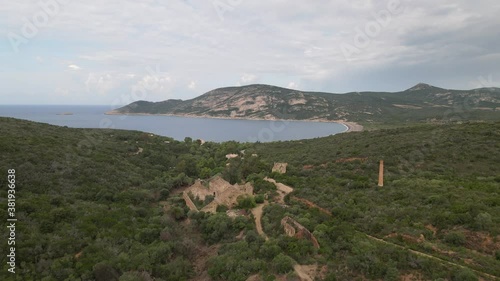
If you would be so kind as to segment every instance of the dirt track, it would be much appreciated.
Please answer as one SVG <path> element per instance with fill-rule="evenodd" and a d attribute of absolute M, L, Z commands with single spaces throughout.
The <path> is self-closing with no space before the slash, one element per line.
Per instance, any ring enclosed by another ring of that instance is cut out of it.
<path fill-rule="evenodd" d="M 263 179 L 274 184 L 277 188 L 278 193 L 280 196 L 280 198 L 279 203 L 284 204 L 284 197 L 288 194 L 292 192 L 293 192 L 293 188 L 289 186 L 285 185 L 281 183 L 276 182 L 274 179 L 265 177 L 267 178 L 265 178 Z"/>
<path fill-rule="evenodd" d="M 259 235 L 263 236 L 267 241 L 268 239 L 267 235 L 264 232 L 262 226 L 261 220 L 264 206 L 268 204 L 267 201 L 264 203 L 259 205 L 251 210 L 253 215 L 255 219 L 256 228 Z M 293 192 L 293 188 L 277 182 L 273 179 L 267 178 L 266 176 L 265 180 L 274 184 L 277 188 L 280 195 L 280 203 L 284 204 L 284 197 L 288 194 L 292 192 Z"/>
<path fill-rule="evenodd" d="M 258 234 L 262 236 L 267 240 L 268 240 L 268 238 L 266 234 L 264 232 L 262 226 L 261 220 L 264 206 L 267 205 L 267 201 L 266 203 L 260 205 L 252 209 L 252 213 L 255 219 L 256 227 Z"/>
<path fill-rule="evenodd" d="M 317 265 L 302 265 L 296 264 L 295 266 L 294 264 L 294 269 L 301 281 L 314 281 L 315 277 L 316 274 L 315 274 L 317 267 Z"/>

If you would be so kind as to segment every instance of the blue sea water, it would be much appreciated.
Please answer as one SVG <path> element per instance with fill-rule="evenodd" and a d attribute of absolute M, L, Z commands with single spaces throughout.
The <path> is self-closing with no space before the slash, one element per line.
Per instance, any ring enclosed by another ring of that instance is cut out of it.
<path fill-rule="evenodd" d="M 233 140 L 243 142 L 263 142 L 307 139 L 327 136 L 346 131 L 346 126 L 338 123 L 295 121 L 275 121 L 237 120 L 164 116 L 141 116 L 107 115 L 104 113 L 113 109 L 108 106 L 54 106 L 0 105 L 0 117 L 9 117 L 75 128 L 107 128 L 135 130 L 171 137 L 178 140 L 182 140 L 186 137 L 218 142 Z M 68 112 L 73 115 L 61 115 Z"/>

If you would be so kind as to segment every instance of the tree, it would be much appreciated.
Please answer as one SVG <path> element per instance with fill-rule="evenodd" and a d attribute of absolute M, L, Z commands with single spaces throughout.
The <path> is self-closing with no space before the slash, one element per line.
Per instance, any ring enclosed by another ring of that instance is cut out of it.
<path fill-rule="evenodd" d="M 240 182 L 242 177 L 241 176 L 241 171 L 239 167 L 240 165 L 240 160 L 238 159 L 231 159 L 228 166 L 225 169 L 222 175 L 222 177 L 232 184 L 234 184 Z"/>
<path fill-rule="evenodd" d="M 117 281 L 120 276 L 120 275 L 114 268 L 109 265 L 105 263 L 99 263 L 94 266 L 93 273 L 96 280 L 97 281 L 111 281 L 115 280 Z"/>
<path fill-rule="evenodd" d="M 200 178 L 205 179 L 210 178 L 212 174 L 212 170 L 211 169 L 207 167 L 202 167 L 204 168 L 201 168 L 200 174 Z"/>
<path fill-rule="evenodd" d="M 186 214 L 184 210 L 184 209 L 181 208 L 177 206 L 170 208 L 170 212 L 175 219 L 178 220 L 182 220 L 186 218 Z"/>
<path fill-rule="evenodd" d="M 280 253 L 272 260 L 272 264 L 275 271 L 280 274 L 285 274 L 293 270 L 293 266 L 295 262 L 293 259 L 281 253 Z"/>
<path fill-rule="evenodd" d="M 256 203 L 254 198 L 255 197 L 246 195 L 247 196 L 239 196 L 237 199 L 238 204 L 237 207 L 241 209 L 250 209 L 255 207 L 256 205 Z"/>
<path fill-rule="evenodd" d="M 208 243 L 216 243 L 227 237 L 231 237 L 235 232 L 232 226 L 232 220 L 224 213 L 217 213 L 210 216 L 206 220 L 202 221 L 202 230 L 204 238 L 206 239 Z"/>
<path fill-rule="evenodd" d="M 263 194 L 259 194 L 255 196 L 255 201 L 257 204 L 261 204 L 264 203 L 265 198 Z"/>
<path fill-rule="evenodd" d="M 449 232 L 444 238 L 445 242 L 451 244 L 451 245 L 460 246 L 464 245 L 466 243 L 466 239 L 464 234 L 460 232 Z"/>
<path fill-rule="evenodd" d="M 260 251 L 260 256 L 265 259 L 270 261 L 274 259 L 280 252 L 281 254 L 281 249 L 277 243 L 273 240 L 267 240 L 260 248 L 259 253 Z"/>
<path fill-rule="evenodd" d="M 395 267 L 389 267 L 386 272 L 384 280 L 391 281 L 396 281 L 400 280 L 400 274 L 397 268 Z"/>
<path fill-rule="evenodd" d="M 475 225 L 477 229 L 488 231 L 491 226 L 493 222 L 492 221 L 492 217 L 489 213 L 485 212 L 486 213 L 481 213 L 476 216 L 475 219 Z"/>

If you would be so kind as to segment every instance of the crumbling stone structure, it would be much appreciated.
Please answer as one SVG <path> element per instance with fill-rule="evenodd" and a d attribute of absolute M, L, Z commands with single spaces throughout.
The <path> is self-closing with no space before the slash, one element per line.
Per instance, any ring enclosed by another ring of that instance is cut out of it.
<path fill-rule="evenodd" d="M 218 205 L 225 205 L 230 208 L 236 206 L 238 197 L 244 195 L 253 195 L 253 187 L 249 182 L 243 185 L 237 184 L 232 185 L 219 176 L 215 176 L 207 182 L 198 180 L 184 192 L 186 193 L 190 193 L 201 200 L 205 200 L 206 196 L 214 196 L 214 200 L 210 203 L 201 209 L 201 211 L 215 213 Z"/>
<path fill-rule="evenodd" d="M 198 212 L 198 210 L 196 206 L 192 201 L 188 194 L 185 192 L 183 192 L 183 196 L 182 194 L 184 200 L 185 200 L 186 205 L 188 206 L 190 210 Z"/>
<path fill-rule="evenodd" d="M 282 174 L 286 173 L 286 171 L 288 163 L 274 163 L 274 165 L 272 169 L 272 172 L 276 172 Z"/>
<path fill-rule="evenodd" d="M 314 236 L 309 230 L 293 219 L 287 216 L 286 216 L 281 220 L 281 224 L 284 228 L 285 233 L 289 236 L 292 237 L 296 237 L 300 239 L 304 239 L 308 240 L 312 242 L 315 248 L 319 248 L 319 244 L 317 240 Z"/>

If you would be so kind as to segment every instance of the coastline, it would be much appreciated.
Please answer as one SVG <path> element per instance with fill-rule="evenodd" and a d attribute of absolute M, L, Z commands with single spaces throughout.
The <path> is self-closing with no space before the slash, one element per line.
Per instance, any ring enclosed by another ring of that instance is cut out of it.
<path fill-rule="evenodd" d="M 213 116 L 203 115 L 181 114 L 162 114 L 140 113 L 122 113 L 114 111 L 110 111 L 103 113 L 106 115 L 144 116 L 162 116 L 177 117 L 200 118 L 220 119 L 231 120 L 242 120 L 265 121 L 283 121 L 306 122 L 313 122 L 338 123 L 346 127 L 346 131 L 342 133 L 351 132 L 358 132 L 363 131 L 363 126 L 355 122 L 343 120 L 312 119 L 297 120 L 291 119 L 267 118 L 246 117 L 242 117 L 234 116 L 236 117 Z"/>
<path fill-rule="evenodd" d="M 336 122 L 344 125 L 347 127 L 347 131 L 345 132 L 359 132 L 363 131 L 364 127 L 361 125 L 355 122 L 345 121 L 334 121 Z"/>

